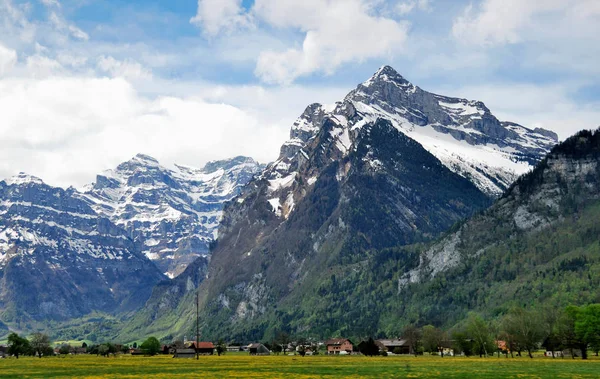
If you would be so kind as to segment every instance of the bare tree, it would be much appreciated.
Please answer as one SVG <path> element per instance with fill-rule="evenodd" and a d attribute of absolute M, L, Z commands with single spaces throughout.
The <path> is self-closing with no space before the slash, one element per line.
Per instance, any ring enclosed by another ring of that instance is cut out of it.
<path fill-rule="evenodd" d="M 474 351 L 480 355 L 480 357 L 487 356 L 489 351 L 493 351 L 495 342 L 491 334 L 489 324 L 480 316 L 472 312 L 468 317 L 466 329 L 467 333 L 473 341 Z"/>
<path fill-rule="evenodd" d="M 541 341 L 545 338 L 545 325 L 541 318 L 536 312 L 527 310 L 520 308 L 514 308 L 503 318 L 503 327 L 506 333 L 514 338 L 518 349 L 527 351 L 530 358 L 533 358 L 532 351 L 536 349 Z"/>
<path fill-rule="evenodd" d="M 46 334 L 40 333 L 36 333 L 32 335 L 30 343 L 32 349 L 34 353 L 40 358 L 45 355 L 49 355 L 51 351 L 50 344 L 51 343 L 50 339 Z"/>
<path fill-rule="evenodd" d="M 410 324 L 404 328 L 403 333 L 403 338 L 406 339 L 413 354 L 417 356 L 421 347 L 422 339 L 422 333 L 420 329 L 414 325 Z"/>

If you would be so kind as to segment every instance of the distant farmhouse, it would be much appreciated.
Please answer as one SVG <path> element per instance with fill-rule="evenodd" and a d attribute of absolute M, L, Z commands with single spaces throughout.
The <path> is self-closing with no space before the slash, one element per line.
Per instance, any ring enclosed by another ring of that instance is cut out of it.
<path fill-rule="evenodd" d="M 268 348 L 262 344 L 258 343 L 255 343 L 248 345 L 248 350 L 251 356 L 252 355 L 270 355 L 270 352 Z"/>
<path fill-rule="evenodd" d="M 199 342 L 197 347 L 195 342 L 194 342 L 189 345 L 190 350 L 191 349 L 195 349 L 200 355 L 213 355 L 215 347 L 213 343 L 211 342 Z"/>
<path fill-rule="evenodd" d="M 327 353 L 331 355 L 348 354 L 352 354 L 354 347 L 353 343 L 349 339 L 341 338 L 336 338 L 325 341 L 325 344 L 327 348 Z"/>
<path fill-rule="evenodd" d="M 173 357 L 174 358 L 195 358 L 196 356 L 196 351 L 193 349 L 176 349 L 175 353 Z"/>
<path fill-rule="evenodd" d="M 399 339 L 381 339 L 375 341 L 381 351 L 397 354 L 413 354 L 412 350 L 407 340 Z"/>

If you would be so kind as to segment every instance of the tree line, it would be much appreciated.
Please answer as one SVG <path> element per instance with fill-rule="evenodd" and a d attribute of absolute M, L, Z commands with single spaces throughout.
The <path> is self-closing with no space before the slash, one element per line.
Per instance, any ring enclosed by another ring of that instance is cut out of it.
<path fill-rule="evenodd" d="M 574 358 L 579 355 L 586 360 L 590 350 L 597 356 L 600 351 L 600 303 L 584 306 L 569 306 L 563 310 L 547 307 L 537 309 L 513 308 L 507 313 L 493 320 L 487 320 L 475 313 L 470 313 L 467 319 L 448 330 L 443 330 L 432 325 L 420 327 L 409 325 L 404 328 L 403 337 L 410 346 L 411 352 L 415 354 L 429 353 L 443 355 L 444 350 L 450 349 L 456 354 L 463 354 L 467 356 L 479 355 L 480 357 L 504 354 L 507 358 L 526 354 L 532 359 L 534 351 L 544 348 L 554 356 L 559 355 L 564 357 L 563 351 L 568 352 Z"/>
<path fill-rule="evenodd" d="M 17 359 L 21 356 L 33 356 L 41 358 L 55 355 L 55 350 L 52 345 L 52 342 L 48 335 L 41 333 L 35 333 L 27 338 L 21 336 L 14 332 L 9 334 L 8 339 L 7 353 Z M 94 354 L 100 356 L 108 357 L 111 355 L 115 356 L 119 353 L 129 353 L 131 348 L 138 349 L 138 344 L 134 342 L 132 346 L 125 344 L 124 345 L 111 343 L 110 342 L 88 346 L 84 341 L 81 346 L 87 354 Z M 157 354 L 161 351 L 162 346 L 158 339 L 154 337 L 149 337 L 139 346 L 139 350 L 142 354 L 153 356 Z M 67 355 L 75 352 L 74 348 L 66 343 L 57 348 L 58 355 Z"/>

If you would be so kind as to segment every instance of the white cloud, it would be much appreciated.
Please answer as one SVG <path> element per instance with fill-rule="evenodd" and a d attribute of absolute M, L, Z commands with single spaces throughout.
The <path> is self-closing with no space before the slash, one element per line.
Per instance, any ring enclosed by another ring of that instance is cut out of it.
<path fill-rule="evenodd" d="M 69 66 L 73 68 L 80 68 L 85 66 L 89 60 L 88 57 L 81 55 L 76 55 L 66 52 L 61 52 L 57 54 L 56 59 L 61 65 L 65 66 Z"/>
<path fill-rule="evenodd" d="M 54 25 L 57 30 L 62 31 L 67 31 L 73 38 L 86 41 L 89 40 L 89 35 L 75 25 L 67 23 L 64 19 L 55 12 L 51 12 L 49 18 L 50 22 Z"/>
<path fill-rule="evenodd" d="M 57 0 L 41 0 L 41 1 L 45 6 L 50 7 L 57 7 L 57 8 L 61 6 L 60 2 Z"/>
<path fill-rule="evenodd" d="M 399 52 L 407 38 L 408 24 L 374 14 L 376 7 L 380 2 L 373 0 L 307 0 L 300 2 L 292 0 L 256 0 L 253 11 L 256 17 L 277 28 L 298 30 L 305 34 L 302 46 L 289 48 L 285 50 L 268 50 L 261 53 L 257 62 L 255 74 L 264 81 L 268 83 L 289 84 L 299 77 L 317 72 L 331 74 L 342 64 L 350 62 L 361 61 L 371 58 L 390 57 Z"/>
<path fill-rule="evenodd" d="M 15 65 L 17 61 L 17 52 L 4 46 L 0 42 L 0 77 L 1 77 L 7 74 L 12 70 Z"/>
<path fill-rule="evenodd" d="M 410 13 L 414 10 L 430 11 L 430 0 L 410 0 L 406 1 L 399 2 L 396 6 L 396 11 L 401 15 L 405 15 Z"/>
<path fill-rule="evenodd" d="M 23 5 L 17 5 L 13 4 L 12 0 L 0 0 L 0 34 L 3 38 L 4 41 L 9 40 L 15 43 L 19 42 L 30 43 L 34 40 L 36 33 L 36 26 L 28 21 L 27 14 L 29 9 L 27 3 Z"/>
<path fill-rule="evenodd" d="M 139 63 L 131 59 L 127 59 L 122 61 L 117 60 L 111 56 L 102 56 L 98 58 L 97 66 L 100 71 L 107 73 L 114 77 L 122 77 L 132 79 L 147 79 L 152 77 L 151 71 L 145 68 Z"/>
<path fill-rule="evenodd" d="M 37 54 L 26 57 L 26 73 L 31 76 L 35 78 L 43 78 L 60 74 L 63 70 L 63 66 L 59 62 L 44 55 L 40 54 Z"/>
<path fill-rule="evenodd" d="M 204 32 L 208 35 L 214 36 L 223 31 L 231 31 L 243 27 L 247 27 L 251 25 L 250 16 L 243 11 L 242 4 L 242 0 L 198 0 L 197 15 L 191 19 L 190 22 L 203 28 Z"/>
<path fill-rule="evenodd" d="M 151 99 L 142 97 L 126 79 L 60 77 L 42 79 L 0 79 L 0 105 L 3 115 L 0 131 L 3 147 L 0 151 L 0 177 L 7 177 L 19 171 L 25 171 L 42 177 L 49 183 L 62 186 L 79 185 L 92 181 L 96 173 L 114 166 L 139 152 L 148 152 L 167 164 L 175 162 L 197 166 L 209 159 L 248 154 L 264 161 L 274 158 L 285 135 L 280 125 L 266 123 L 240 108 L 225 104 L 211 103 L 196 97 L 162 97 Z"/>
<path fill-rule="evenodd" d="M 570 77 L 577 75 L 585 75 L 588 81 L 594 81 L 600 70 L 600 45 L 598 37 L 600 33 L 600 3 L 596 0 L 550 0 L 542 1 L 498 0 L 484 0 L 478 7 L 470 6 L 458 17 L 454 21 L 452 32 L 453 38 L 459 42 L 456 47 L 457 51 L 476 52 L 489 55 L 487 60 L 508 66 L 515 72 L 522 70 L 530 70 L 538 75 L 560 75 Z M 483 71 L 492 72 L 487 64 L 479 67 Z M 511 50 L 514 44 L 518 44 L 518 50 Z"/>
<path fill-rule="evenodd" d="M 468 5 L 460 16 L 455 19 L 452 30 L 453 37 L 463 42 L 484 45 L 492 45 L 517 43 L 529 39 L 535 39 L 540 35 L 547 36 L 551 35 L 558 30 L 562 33 L 570 33 L 574 31 L 563 29 L 563 22 L 570 19 L 573 13 L 583 13 L 588 17 L 598 6 L 598 2 L 594 0 L 554 0 L 534 1 L 512 0 L 483 0 L 479 6 Z M 583 25 L 569 21 L 570 26 L 577 29 Z M 552 17 L 548 23 L 548 16 Z"/>
<path fill-rule="evenodd" d="M 148 62 L 156 63 L 155 54 L 163 53 L 143 44 L 116 45 L 91 41 L 76 44 L 65 26 L 71 23 L 53 8 L 47 13 L 49 18 L 28 22 L 25 11 L 18 13 L 23 19 L 11 19 L 11 32 L 19 31 L 18 25 L 26 24 L 38 32 L 30 42 L 0 49 L 5 75 L 0 77 L 0 140 L 4 142 L 0 154 L 0 179 L 25 171 L 42 178 L 51 184 L 65 186 L 74 185 L 79 186 L 93 181 L 96 174 L 114 166 L 140 152 L 155 156 L 166 164 L 176 163 L 199 166 L 211 159 L 222 159 L 241 154 L 248 155 L 265 162 L 276 159 L 282 142 L 289 136 L 289 126 L 310 102 L 337 100 L 344 93 L 336 90 L 297 87 L 271 88 L 238 85 L 224 86 L 203 82 L 164 79 L 153 75 Z M 13 34 L 0 34 L 0 43 L 11 42 Z"/>

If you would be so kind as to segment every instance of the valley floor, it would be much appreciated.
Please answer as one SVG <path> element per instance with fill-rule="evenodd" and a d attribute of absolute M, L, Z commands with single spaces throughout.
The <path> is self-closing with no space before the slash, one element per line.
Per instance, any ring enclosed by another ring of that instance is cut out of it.
<path fill-rule="evenodd" d="M 143 357 L 119 356 L 115 358 L 102 358 L 94 356 L 75 356 L 41 359 L 34 358 L 6 359 L 0 360 L 0 378 L 187 378 L 336 378 L 340 377 L 347 378 L 598 378 L 600 374 L 600 359 L 593 357 L 588 361 L 566 359 L 556 359 L 539 357 L 532 360 L 528 358 L 445 358 L 425 356 L 419 357 L 379 357 L 371 358 L 359 356 L 317 356 L 311 357 L 283 356 L 252 357 L 245 355 L 228 354 L 224 356 L 201 357 L 200 361 L 189 359 L 174 359 L 169 356 Z"/>

